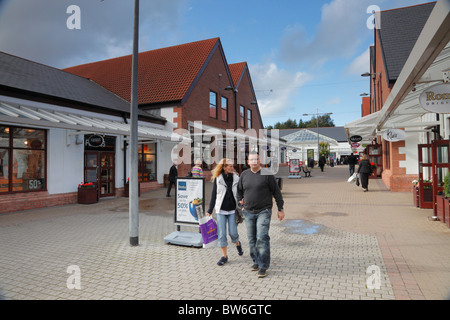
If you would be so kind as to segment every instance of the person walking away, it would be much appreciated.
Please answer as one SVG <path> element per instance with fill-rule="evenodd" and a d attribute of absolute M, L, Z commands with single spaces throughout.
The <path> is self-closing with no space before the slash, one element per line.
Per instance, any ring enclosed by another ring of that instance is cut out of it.
<path fill-rule="evenodd" d="M 355 170 L 355 166 L 358 161 L 355 155 L 351 154 L 348 158 L 349 172 L 349 176 L 352 176 L 354 174 Z"/>
<path fill-rule="evenodd" d="M 257 276 L 264 277 L 268 274 L 266 272 L 270 265 L 270 243 L 269 230 L 273 206 L 272 197 L 275 198 L 278 210 L 278 217 L 281 222 L 285 216 L 283 208 L 284 203 L 282 195 L 274 176 L 271 174 L 262 174 L 259 156 L 256 152 L 250 152 L 247 162 L 250 168 L 241 173 L 237 189 L 237 198 L 240 204 L 244 206 L 243 210 L 249 243 L 250 255 L 253 261 L 251 270 L 258 271 Z"/>
<path fill-rule="evenodd" d="M 321 170 L 323 172 L 326 161 L 325 155 L 324 157 L 323 155 L 319 158 L 319 162 L 318 163 Z"/>
<path fill-rule="evenodd" d="M 168 175 L 169 184 L 166 195 L 168 197 L 170 197 L 170 194 L 172 186 L 175 184 L 176 179 L 177 175 L 178 177 L 177 164 L 174 162 L 169 171 L 169 177 Z"/>
<path fill-rule="evenodd" d="M 192 177 L 197 178 L 203 178 L 203 177 L 202 160 L 197 160 L 196 159 L 195 166 L 191 169 Z"/>
<path fill-rule="evenodd" d="M 367 192 L 368 190 L 369 177 L 372 172 L 372 167 L 370 163 L 366 154 L 362 155 L 362 159 L 359 164 L 358 171 L 360 178 L 361 187 L 363 188 L 364 192 Z"/>
<path fill-rule="evenodd" d="M 217 264 L 221 266 L 228 262 L 227 247 L 227 224 L 228 226 L 228 231 L 232 242 L 236 244 L 237 251 L 240 256 L 243 254 L 235 219 L 235 211 L 237 204 L 237 185 L 239 181 L 239 177 L 233 167 L 233 161 L 229 159 L 222 159 L 213 170 L 211 180 L 213 182 L 213 186 L 209 208 L 206 215 L 208 216 L 212 215 L 213 210 L 215 210 L 217 219 L 218 241 L 218 246 L 221 248 L 222 256 Z"/>

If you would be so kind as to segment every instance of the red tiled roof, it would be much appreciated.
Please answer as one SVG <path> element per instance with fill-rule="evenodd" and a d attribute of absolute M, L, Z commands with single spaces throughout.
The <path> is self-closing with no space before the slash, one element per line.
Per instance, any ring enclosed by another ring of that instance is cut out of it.
<path fill-rule="evenodd" d="M 240 62 L 242 63 L 229 64 L 229 68 L 232 78 L 234 86 L 237 87 L 239 81 L 241 77 L 243 72 L 246 65 L 246 62 Z"/>
<path fill-rule="evenodd" d="M 220 40 L 219 38 L 205 40 L 139 53 L 139 105 L 182 100 L 201 70 L 210 55 Z M 131 87 L 132 55 L 66 68 L 65 71 L 90 79 L 128 101 L 131 101 Z"/>

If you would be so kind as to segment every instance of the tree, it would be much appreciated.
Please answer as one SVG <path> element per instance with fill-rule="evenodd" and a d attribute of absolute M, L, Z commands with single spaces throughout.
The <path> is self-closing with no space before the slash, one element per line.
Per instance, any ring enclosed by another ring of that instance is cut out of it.
<path fill-rule="evenodd" d="M 323 142 L 323 141 L 319 143 L 319 156 L 326 156 L 324 157 L 328 158 L 330 154 L 329 146 L 329 143 L 327 142 Z"/>
<path fill-rule="evenodd" d="M 270 125 L 265 128 L 269 130 L 274 129 L 286 129 L 309 128 L 316 128 L 317 126 L 317 117 L 313 116 L 310 121 L 306 121 L 304 122 L 301 118 L 298 123 L 298 125 L 295 119 L 293 120 L 289 118 L 287 121 L 283 122 L 278 122 L 273 126 Z M 326 115 L 319 115 L 318 120 L 319 118 L 319 127 L 335 127 L 334 123 L 329 114 L 324 114 Z"/>

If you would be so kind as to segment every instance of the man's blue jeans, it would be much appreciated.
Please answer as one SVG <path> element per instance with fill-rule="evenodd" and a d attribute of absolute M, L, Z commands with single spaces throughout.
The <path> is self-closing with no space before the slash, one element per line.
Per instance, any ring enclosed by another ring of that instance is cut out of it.
<path fill-rule="evenodd" d="M 270 265 L 270 243 L 269 230 L 271 218 L 272 210 L 268 209 L 263 210 L 258 213 L 250 213 L 244 209 L 243 211 L 245 218 L 245 222 L 249 243 L 250 255 L 254 263 L 258 265 L 260 269 L 268 269 Z"/>

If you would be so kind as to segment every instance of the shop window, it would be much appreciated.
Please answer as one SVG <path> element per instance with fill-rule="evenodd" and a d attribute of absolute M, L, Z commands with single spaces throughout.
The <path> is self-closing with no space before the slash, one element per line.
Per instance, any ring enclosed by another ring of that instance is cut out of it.
<path fill-rule="evenodd" d="M 144 144 L 139 146 L 139 155 L 138 159 L 139 163 L 139 174 L 138 172 L 140 182 L 152 181 L 156 180 L 156 146 L 155 142 L 150 144 Z"/>
<path fill-rule="evenodd" d="M 209 113 L 210 117 L 217 118 L 217 95 L 215 92 L 211 91 L 210 90 L 209 108 Z"/>
<path fill-rule="evenodd" d="M 37 129 L 0 126 L 0 193 L 38 191 L 46 190 L 46 131 Z"/>

